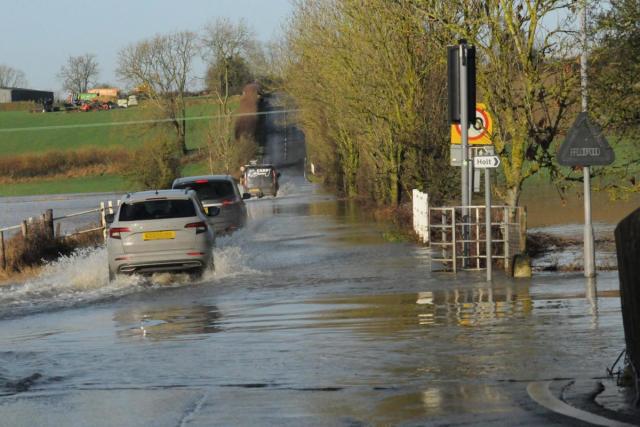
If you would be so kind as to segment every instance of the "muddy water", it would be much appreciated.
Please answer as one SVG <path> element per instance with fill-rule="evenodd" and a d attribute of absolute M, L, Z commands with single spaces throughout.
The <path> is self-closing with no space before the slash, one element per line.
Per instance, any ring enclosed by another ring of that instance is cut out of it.
<path fill-rule="evenodd" d="M 582 187 L 569 190 L 562 199 L 554 186 L 539 180 L 525 188 L 522 194 L 521 204 L 527 208 L 529 226 L 535 228 L 547 228 L 555 234 L 574 235 L 582 235 L 582 230 L 581 226 L 584 222 L 584 203 Z M 611 200 L 606 192 L 594 192 L 592 194 L 592 218 L 596 232 L 608 233 L 612 231 L 614 225 L 631 212 L 640 207 L 640 194 L 631 194 L 626 200 Z"/>
<path fill-rule="evenodd" d="M 215 254 L 217 272 L 194 284 L 185 277 L 157 276 L 148 281 L 130 277 L 108 285 L 104 250 L 82 253 L 50 266 L 46 273 L 24 285 L 0 289 L 0 425 L 153 425 L 164 426 L 271 425 L 492 424 L 552 425 L 566 422 L 542 410 L 527 397 L 526 386 L 530 380 L 561 378 L 586 379 L 603 376 L 624 345 L 616 273 L 602 273 L 594 283 L 572 274 L 539 274 L 533 280 L 515 281 L 498 274 L 492 285 L 483 281 L 483 274 L 431 274 L 428 249 L 409 243 L 384 241 L 387 229 L 371 222 L 356 207 L 339 202 L 297 177 L 285 177 L 278 199 L 251 200 L 249 226 L 232 236 L 219 239 Z"/>

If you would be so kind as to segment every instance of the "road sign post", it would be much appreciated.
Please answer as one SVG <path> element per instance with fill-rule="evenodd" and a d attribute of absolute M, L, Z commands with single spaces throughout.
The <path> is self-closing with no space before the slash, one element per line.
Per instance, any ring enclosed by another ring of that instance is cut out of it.
<path fill-rule="evenodd" d="M 595 265 L 595 253 L 591 209 L 590 165 L 610 165 L 614 160 L 614 153 L 598 126 L 591 122 L 588 115 L 587 78 L 587 2 L 583 0 L 581 19 L 581 38 L 582 50 L 580 62 L 581 66 L 581 85 L 582 111 L 576 119 L 558 153 L 557 159 L 559 164 L 564 166 L 583 167 L 583 181 L 585 221 L 583 233 L 584 245 L 584 276 L 588 278 L 596 276 Z"/>
<path fill-rule="evenodd" d="M 486 208 L 485 217 L 485 230 L 486 244 L 485 248 L 486 256 L 486 279 L 488 282 L 492 281 L 492 241 L 491 218 L 491 197 L 490 174 L 491 168 L 485 168 L 485 210 Z"/>
<path fill-rule="evenodd" d="M 469 188 L 468 142 L 469 113 L 468 108 L 467 66 L 466 43 L 460 43 L 459 48 L 460 84 L 460 120 L 461 134 L 462 156 L 462 199 L 463 241 L 463 267 L 466 267 L 469 253 L 469 249 L 467 241 L 469 236 L 468 229 L 468 206 L 470 205 Z"/>
<path fill-rule="evenodd" d="M 495 155 L 484 155 L 478 156 L 476 155 L 473 160 L 473 164 L 476 169 L 485 169 L 485 226 L 486 244 L 485 248 L 486 256 L 486 261 L 487 281 L 492 281 L 492 241 L 491 218 L 491 197 L 490 174 L 491 169 L 497 168 L 500 164 L 500 158 Z M 491 154 L 493 151 L 488 150 Z"/>
<path fill-rule="evenodd" d="M 469 254 L 468 237 L 468 207 L 470 203 L 470 170 L 473 166 L 469 163 L 468 154 L 468 143 L 469 123 L 476 104 L 475 99 L 476 94 L 475 85 L 475 47 L 467 45 L 466 40 L 460 40 L 458 46 L 450 46 L 447 51 L 448 59 L 448 87 L 449 115 L 450 123 L 460 123 L 461 155 L 461 195 L 463 223 L 462 231 L 463 237 L 463 266 L 466 266 Z"/>

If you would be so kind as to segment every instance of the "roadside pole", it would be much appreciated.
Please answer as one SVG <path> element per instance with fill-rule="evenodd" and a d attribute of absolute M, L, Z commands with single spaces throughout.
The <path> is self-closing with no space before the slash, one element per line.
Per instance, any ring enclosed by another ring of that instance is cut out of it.
<path fill-rule="evenodd" d="M 594 240 L 592 222 L 591 201 L 590 166 L 604 166 L 612 164 L 615 160 L 615 153 L 604 136 L 600 127 L 589 118 L 588 109 L 587 76 L 587 59 L 588 49 L 587 30 L 587 1 L 582 0 L 581 33 L 582 52 L 581 57 L 581 86 L 582 110 L 577 116 L 557 154 L 558 165 L 583 169 L 584 217 L 583 241 L 584 249 L 584 276 L 588 278 L 596 276 Z"/>
<path fill-rule="evenodd" d="M 485 217 L 486 250 L 486 279 L 488 282 L 492 281 L 492 241 L 491 218 L 491 197 L 490 174 L 490 168 L 486 168 L 484 176 L 485 178 L 485 206 L 486 210 Z"/>
<path fill-rule="evenodd" d="M 284 160 L 287 161 L 288 159 L 288 154 L 287 127 L 287 112 L 285 108 L 284 115 L 284 145 L 283 143 L 284 149 Z"/>
<path fill-rule="evenodd" d="M 595 277 L 595 255 L 591 208 L 590 166 L 583 166 L 584 202 L 585 220 L 583 237 L 584 243 L 584 276 L 588 278 Z M 587 33 L 587 0 L 582 0 L 581 28 L 581 42 L 582 46 L 581 61 L 581 84 L 582 112 L 588 112 L 587 83 L 587 50 L 588 46 Z"/>
<path fill-rule="evenodd" d="M 459 63 L 460 71 L 459 75 L 460 99 L 460 116 L 462 160 L 461 174 L 462 206 L 463 236 L 463 269 L 467 266 L 469 253 L 468 238 L 468 225 L 465 224 L 468 222 L 469 190 L 468 137 L 469 118 L 468 109 L 468 88 L 467 84 L 468 80 L 467 57 L 467 47 L 466 42 L 462 41 L 459 45 Z"/>

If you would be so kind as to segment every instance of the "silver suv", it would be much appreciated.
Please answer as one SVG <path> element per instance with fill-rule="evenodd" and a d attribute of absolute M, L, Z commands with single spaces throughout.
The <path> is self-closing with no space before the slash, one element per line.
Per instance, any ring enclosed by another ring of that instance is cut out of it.
<path fill-rule="evenodd" d="M 220 214 L 214 217 L 209 217 L 209 222 L 213 226 L 216 233 L 229 233 L 246 225 L 247 215 L 247 210 L 244 200 L 252 196 L 247 193 L 241 194 L 233 177 L 228 175 L 208 175 L 204 176 L 196 176 L 179 178 L 174 181 L 172 187 L 174 189 L 191 189 L 195 191 L 206 211 L 210 208 L 219 208 Z"/>
<path fill-rule="evenodd" d="M 208 224 L 208 218 L 194 191 L 160 190 L 133 193 L 125 196 L 115 215 L 107 215 L 107 223 L 109 223 L 107 245 L 110 281 L 118 274 L 148 274 L 158 272 L 187 272 L 199 277 L 206 268 L 213 267 L 213 248 L 215 241 L 214 231 Z M 208 215 L 214 216 L 220 211 L 210 208 Z"/>

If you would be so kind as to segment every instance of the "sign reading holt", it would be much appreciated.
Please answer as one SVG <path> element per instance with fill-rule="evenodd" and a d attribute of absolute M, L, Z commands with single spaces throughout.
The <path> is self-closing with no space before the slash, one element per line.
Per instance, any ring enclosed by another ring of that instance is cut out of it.
<path fill-rule="evenodd" d="M 558 164 L 565 166 L 577 166 L 610 165 L 614 160 L 614 152 L 603 135 L 600 128 L 590 120 L 586 112 L 581 112 L 569 131 L 565 140 L 561 146 L 557 156 Z"/>

